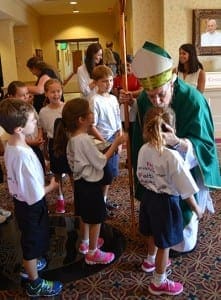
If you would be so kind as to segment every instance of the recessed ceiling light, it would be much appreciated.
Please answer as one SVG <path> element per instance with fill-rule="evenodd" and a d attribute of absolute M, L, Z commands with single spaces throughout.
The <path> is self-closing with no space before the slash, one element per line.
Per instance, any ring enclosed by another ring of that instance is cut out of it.
<path fill-rule="evenodd" d="M 70 4 L 74 5 L 78 3 L 75 1 L 70 1 Z"/>
<path fill-rule="evenodd" d="M 73 13 L 79 13 L 79 10 L 74 10 Z"/>

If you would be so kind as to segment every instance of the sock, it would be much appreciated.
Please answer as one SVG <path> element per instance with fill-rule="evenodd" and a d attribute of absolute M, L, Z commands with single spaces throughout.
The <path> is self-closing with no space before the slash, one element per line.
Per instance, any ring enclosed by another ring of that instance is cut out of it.
<path fill-rule="evenodd" d="M 38 278 L 32 281 L 30 281 L 31 286 L 35 288 L 37 286 L 40 284 L 41 284 L 42 280 L 42 278 L 38 277 Z"/>
<path fill-rule="evenodd" d="M 106 204 L 107 200 L 107 196 L 104 196 L 104 201 Z"/>
<path fill-rule="evenodd" d="M 82 243 L 89 244 L 89 239 L 82 239 Z"/>
<path fill-rule="evenodd" d="M 95 251 L 96 253 L 97 248 L 92 250 L 90 249 L 89 248 L 88 254 L 90 255 L 94 255 Z"/>
<path fill-rule="evenodd" d="M 148 254 L 146 259 L 145 259 L 148 263 L 153 264 L 155 264 L 155 261 L 156 255 L 150 255 Z"/>
<path fill-rule="evenodd" d="M 167 278 L 166 273 L 159 274 L 155 272 L 154 271 L 154 275 L 152 281 L 153 282 L 155 286 L 159 287 L 165 280 Z"/>

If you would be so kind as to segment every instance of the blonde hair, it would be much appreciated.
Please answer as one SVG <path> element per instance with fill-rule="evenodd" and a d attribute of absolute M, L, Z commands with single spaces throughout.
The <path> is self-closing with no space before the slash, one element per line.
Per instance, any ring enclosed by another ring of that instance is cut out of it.
<path fill-rule="evenodd" d="M 143 138 L 145 142 L 148 142 L 156 148 L 156 150 L 162 153 L 163 149 L 163 147 L 166 143 L 162 133 L 165 132 L 166 127 L 165 124 L 167 124 L 174 128 L 175 128 L 175 115 L 174 111 L 170 108 L 166 108 L 152 107 L 147 112 L 144 118 L 143 134 Z"/>

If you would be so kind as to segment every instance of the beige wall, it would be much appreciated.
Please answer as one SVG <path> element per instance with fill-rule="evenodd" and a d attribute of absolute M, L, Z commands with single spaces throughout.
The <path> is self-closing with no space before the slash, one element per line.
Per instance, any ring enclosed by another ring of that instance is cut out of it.
<path fill-rule="evenodd" d="M 118 33 L 115 26 L 116 20 L 114 15 L 107 14 L 103 14 L 77 15 L 73 15 L 49 16 L 40 18 L 40 27 L 41 43 L 43 51 L 44 58 L 48 63 L 56 66 L 55 40 L 64 39 L 99 38 L 99 42 L 100 42 L 104 48 L 106 41 L 113 40 L 117 48 L 118 46 L 117 39 Z"/>
<path fill-rule="evenodd" d="M 142 0 L 132 0 L 133 12 L 132 20 L 133 24 L 133 51 L 136 52 L 143 44 L 147 40 L 157 43 L 166 49 L 174 59 L 174 65 L 177 65 L 178 59 L 178 50 L 180 45 L 184 43 L 192 43 L 192 13 L 193 9 L 221 9 L 221 0 L 165 0 L 157 0 L 153 1 L 149 0 L 144 1 Z M 200 56 L 199 58 L 207 71 L 221 71 L 221 61 L 220 56 Z"/>

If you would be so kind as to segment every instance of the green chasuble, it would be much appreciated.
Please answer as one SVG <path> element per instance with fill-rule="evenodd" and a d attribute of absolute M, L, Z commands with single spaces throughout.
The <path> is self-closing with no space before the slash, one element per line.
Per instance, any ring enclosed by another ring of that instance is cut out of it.
<path fill-rule="evenodd" d="M 214 136 L 214 127 L 211 112 L 207 101 L 202 94 L 195 88 L 187 84 L 178 77 L 174 83 L 174 90 L 171 105 L 176 115 L 176 135 L 181 138 L 188 138 L 192 143 L 196 156 L 198 162 L 198 166 L 192 170 L 193 175 L 200 171 L 205 186 L 209 188 L 221 188 L 221 180 L 219 164 Z M 134 169 L 136 171 L 137 164 L 137 159 L 139 150 L 143 143 L 142 132 L 142 124 L 145 113 L 152 105 L 148 98 L 147 94 L 144 90 L 140 95 L 137 101 L 138 111 L 137 117 L 134 128 L 132 143 L 132 150 Z M 191 211 L 185 201 L 179 201 L 183 212 L 184 224 L 188 224 L 192 215 Z M 134 170 L 135 180 L 135 197 L 140 200 L 144 188 L 140 185 L 136 176 L 136 172 Z"/>

